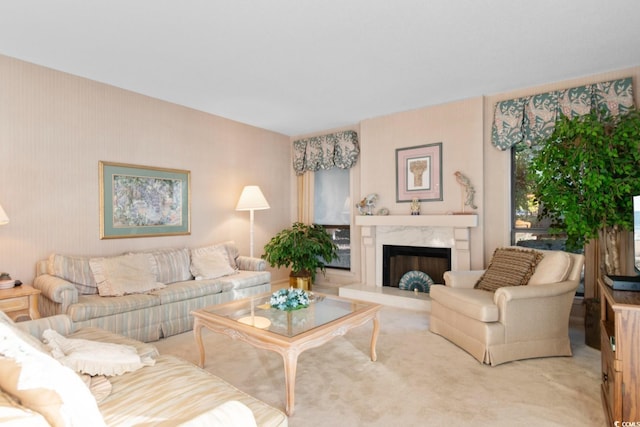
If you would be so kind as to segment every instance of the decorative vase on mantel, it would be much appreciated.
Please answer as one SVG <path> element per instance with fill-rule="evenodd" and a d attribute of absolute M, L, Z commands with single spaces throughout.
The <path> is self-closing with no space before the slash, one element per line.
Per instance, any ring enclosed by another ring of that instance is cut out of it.
<path fill-rule="evenodd" d="M 413 198 L 410 207 L 410 214 L 413 215 L 420 215 L 421 206 L 418 198 Z"/>

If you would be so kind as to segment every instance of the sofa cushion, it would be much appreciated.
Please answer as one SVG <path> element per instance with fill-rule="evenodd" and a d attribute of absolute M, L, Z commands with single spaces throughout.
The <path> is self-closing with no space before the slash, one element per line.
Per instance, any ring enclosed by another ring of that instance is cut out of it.
<path fill-rule="evenodd" d="M 146 308 L 160 305 L 160 300 L 157 296 L 149 294 L 132 294 L 116 298 L 104 297 L 97 295 L 90 295 L 80 296 L 78 302 L 69 306 L 67 313 L 74 322 L 78 322 L 101 317 L 136 311 Z"/>
<path fill-rule="evenodd" d="M 155 264 L 155 260 L 151 254 L 145 253 L 140 253 L 136 254 L 128 254 L 114 257 L 92 258 L 89 263 L 98 287 L 99 294 L 102 296 L 122 296 L 128 294 L 132 294 L 145 293 L 165 286 L 164 284 L 157 282 L 157 267 Z"/>
<path fill-rule="evenodd" d="M 494 252 L 493 256 L 487 269 L 475 285 L 475 288 L 493 292 L 500 287 L 509 286 L 519 286 L 526 285 L 543 255 L 539 251 L 526 250 L 514 248 L 497 248 Z"/>
<path fill-rule="evenodd" d="M 98 409 L 96 401 L 78 375 L 68 368 L 64 367 L 53 358 L 22 340 L 15 333 L 16 328 L 0 322 L 0 386 L 2 390 L 20 401 L 22 405 L 43 415 L 52 426 L 73 426 L 78 425 L 105 426 L 104 421 Z"/>
<path fill-rule="evenodd" d="M 247 271 L 241 270 L 236 274 L 223 277 L 219 279 L 225 288 L 237 289 L 244 289 L 270 282 L 271 277 L 270 272 L 264 271 Z"/>
<path fill-rule="evenodd" d="M 174 302 L 197 298 L 207 295 L 217 294 L 223 292 L 231 290 L 232 285 L 223 283 L 220 279 L 209 279 L 207 280 L 193 280 L 173 283 L 162 289 L 153 291 L 153 295 L 158 297 L 162 305 Z"/>
<path fill-rule="evenodd" d="M 199 416 L 189 422 L 199 425 L 205 425 L 208 427 L 256 427 L 256 421 L 251 410 L 245 405 L 237 401 L 233 400 L 224 403 L 210 411 Z"/>
<path fill-rule="evenodd" d="M 173 426 L 185 424 L 204 416 L 225 402 L 236 400 L 249 407 L 254 415 L 257 425 L 266 426 L 286 425 L 287 417 L 281 412 L 239 390 L 222 379 L 180 358 L 170 355 L 161 355 L 157 360 L 155 366 L 149 367 L 117 377 L 110 378 L 113 388 L 111 395 L 98 405 L 108 425 L 132 425 L 131 401 L 132 395 L 135 402 L 135 415 L 140 424 L 145 420 L 153 420 L 154 425 Z M 207 426 L 207 423 L 193 423 L 197 425 Z"/>
<path fill-rule="evenodd" d="M 459 288 L 453 288 L 442 285 L 434 285 L 430 287 L 430 295 L 433 300 L 448 308 L 456 311 L 468 317 L 484 322 L 494 322 L 499 320 L 499 312 L 498 307 L 493 300 L 493 293 L 484 292 L 477 289 Z"/>
<path fill-rule="evenodd" d="M 154 364 L 154 360 L 150 358 L 141 358 L 138 354 L 136 348 L 132 346 L 81 339 L 64 337 L 51 328 L 43 332 L 43 339 L 51 350 L 52 356 L 62 364 L 81 374 L 113 376 L 136 370 Z"/>
<path fill-rule="evenodd" d="M 205 247 L 191 250 L 191 272 L 196 280 L 213 279 L 233 274 L 237 271 L 231 267 L 228 253 L 224 246 L 220 245 Z"/>
<path fill-rule="evenodd" d="M 50 255 L 47 264 L 47 273 L 51 275 L 64 279 L 74 284 L 80 294 L 90 295 L 98 293 L 98 288 L 89 264 L 90 257 L 74 256 L 63 255 L 54 253 Z"/>
<path fill-rule="evenodd" d="M 542 253 L 543 257 L 536 267 L 534 273 L 529 280 L 529 285 L 535 285 L 560 282 L 566 280 L 572 267 L 572 263 L 571 256 L 567 253 L 563 251 L 539 251 Z"/>
<path fill-rule="evenodd" d="M 154 250 L 150 252 L 155 259 L 157 270 L 157 281 L 165 284 L 188 280 L 192 280 L 192 275 L 190 271 L 190 254 L 188 248 L 181 248 L 177 249 L 171 248 Z"/>

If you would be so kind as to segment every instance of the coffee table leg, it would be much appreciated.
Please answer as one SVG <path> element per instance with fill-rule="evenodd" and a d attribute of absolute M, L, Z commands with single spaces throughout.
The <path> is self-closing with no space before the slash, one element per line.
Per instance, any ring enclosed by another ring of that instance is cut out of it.
<path fill-rule="evenodd" d="M 379 331 L 379 323 L 378 316 L 377 312 L 375 316 L 373 319 L 373 329 L 370 348 L 371 358 L 372 362 L 377 360 L 376 347 L 377 339 Z"/>
<path fill-rule="evenodd" d="M 286 404 L 285 411 L 288 416 L 292 416 L 294 409 L 294 393 L 298 353 L 292 349 L 290 349 L 282 354 L 284 363 L 285 380 L 286 398 Z"/>
<path fill-rule="evenodd" d="M 199 365 L 202 369 L 204 366 L 205 355 L 204 346 L 202 340 L 201 330 L 203 326 L 199 324 L 197 317 L 194 322 L 194 333 L 196 344 L 199 350 L 200 359 L 199 361 Z"/>

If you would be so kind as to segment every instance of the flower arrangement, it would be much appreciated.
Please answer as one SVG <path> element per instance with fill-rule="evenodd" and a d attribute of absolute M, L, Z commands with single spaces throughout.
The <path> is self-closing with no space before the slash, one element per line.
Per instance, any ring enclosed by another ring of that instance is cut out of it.
<path fill-rule="evenodd" d="M 279 310 L 287 311 L 296 310 L 308 307 L 309 303 L 309 296 L 307 292 L 301 289 L 295 288 L 291 288 L 287 289 L 281 289 L 273 293 L 270 299 L 270 306 Z"/>

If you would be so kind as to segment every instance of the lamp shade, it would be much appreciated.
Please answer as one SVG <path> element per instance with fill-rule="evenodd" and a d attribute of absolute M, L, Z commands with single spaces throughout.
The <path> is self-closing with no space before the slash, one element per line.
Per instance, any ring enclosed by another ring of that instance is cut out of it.
<path fill-rule="evenodd" d="M 1 205 L 0 207 L 0 225 L 4 225 L 9 223 L 9 218 Z"/>
<path fill-rule="evenodd" d="M 239 200 L 236 207 L 236 211 L 257 210 L 261 210 L 270 209 L 270 207 L 259 187 L 260 186 L 251 185 L 249 186 L 245 186 L 242 192 Z"/>

